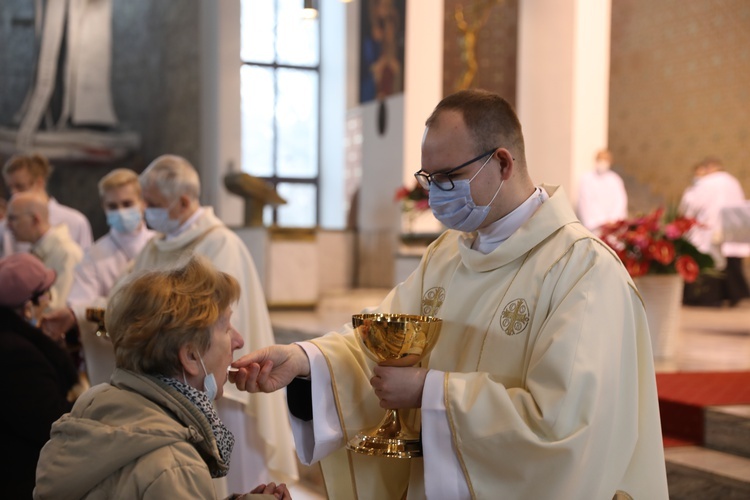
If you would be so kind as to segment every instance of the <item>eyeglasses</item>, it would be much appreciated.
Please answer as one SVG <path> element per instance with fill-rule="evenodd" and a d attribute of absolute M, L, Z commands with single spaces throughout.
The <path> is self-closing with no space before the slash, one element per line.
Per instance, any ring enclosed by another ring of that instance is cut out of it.
<path fill-rule="evenodd" d="M 40 305 L 40 301 L 49 291 L 49 289 L 39 292 L 35 292 L 30 299 L 32 303 L 35 307 Z"/>
<path fill-rule="evenodd" d="M 496 147 L 491 150 L 487 151 L 472 159 L 456 167 L 440 172 L 436 172 L 431 174 L 427 173 L 420 169 L 414 175 L 419 184 L 425 189 L 429 189 L 430 185 L 433 183 L 440 189 L 444 191 L 449 191 L 455 188 L 452 178 L 455 172 L 495 152 L 500 147 Z"/>

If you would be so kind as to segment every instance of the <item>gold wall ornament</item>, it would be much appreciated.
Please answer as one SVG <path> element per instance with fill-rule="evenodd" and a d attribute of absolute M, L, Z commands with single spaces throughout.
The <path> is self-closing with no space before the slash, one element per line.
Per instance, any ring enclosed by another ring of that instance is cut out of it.
<path fill-rule="evenodd" d="M 522 332 L 527 326 L 530 320 L 529 308 L 525 300 L 521 298 L 512 301 L 506 305 L 501 314 L 500 323 L 502 331 L 508 335 L 516 335 Z"/>
<path fill-rule="evenodd" d="M 463 3 L 456 4 L 454 12 L 454 17 L 456 25 L 461 33 L 458 38 L 458 43 L 461 50 L 461 58 L 465 66 L 464 71 L 455 84 L 455 91 L 469 89 L 479 69 L 476 54 L 476 50 L 477 34 L 486 23 L 493 7 L 503 2 L 503 0 L 475 0 L 466 2 L 471 20 L 467 20 Z"/>
<path fill-rule="evenodd" d="M 437 316 L 442 305 L 445 299 L 445 289 L 442 287 L 433 287 L 426 291 L 422 299 L 422 306 L 421 308 L 422 314 L 429 316 Z"/>

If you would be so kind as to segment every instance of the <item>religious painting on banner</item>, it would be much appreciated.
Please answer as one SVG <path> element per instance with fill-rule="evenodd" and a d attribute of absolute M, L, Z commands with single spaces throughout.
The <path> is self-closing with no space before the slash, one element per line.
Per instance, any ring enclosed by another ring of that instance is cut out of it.
<path fill-rule="evenodd" d="M 404 80 L 405 24 L 405 0 L 364 0 L 361 4 L 361 17 L 360 72 L 360 104 L 375 100 L 383 101 L 386 97 L 403 92 Z"/>

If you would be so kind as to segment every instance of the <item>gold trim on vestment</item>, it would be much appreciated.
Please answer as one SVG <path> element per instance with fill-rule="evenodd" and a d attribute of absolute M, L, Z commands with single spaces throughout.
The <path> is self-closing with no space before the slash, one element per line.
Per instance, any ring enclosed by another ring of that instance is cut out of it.
<path fill-rule="evenodd" d="M 328 367 L 332 385 L 333 393 L 336 405 L 337 412 L 344 437 L 345 443 L 349 441 L 348 434 L 346 430 L 346 426 L 339 399 L 334 373 L 331 362 L 323 350 L 316 344 L 315 340 L 310 340 L 311 343 L 316 346 L 323 356 L 326 362 Z M 353 490 L 355 495 L 355 499 L 358 498 L 358 491 L 356 485 L 356 478 L 351 453 L 347 449 L 347 460 L 349 465 L 349 469 Z"/>
<path fill-rule="evenodd" d="M 455 429 L 454 419 L 450 410 L 448 394 L 448 388 L 449 372 L 445 372 L 444 379 L 444 406 L 445 406 L 452 437 L 453 444 L 468 487 L 470 492 L 471 498 L 475 499 L 476 497 L 471 480 L 469 476 L 467 467 L 459 448 L 457 440 L 457 433 Z"/>

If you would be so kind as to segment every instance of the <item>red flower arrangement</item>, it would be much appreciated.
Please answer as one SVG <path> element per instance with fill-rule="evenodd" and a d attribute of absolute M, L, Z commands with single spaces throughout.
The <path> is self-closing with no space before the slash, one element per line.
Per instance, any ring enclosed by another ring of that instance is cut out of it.
<path fill-rule="evenodd" d="M 403 186 L 396 190 L 394 201 L 401 202 L 402 207 L 402 211 L 406 212 L 415 211 L 423 211 L 429 209 L 429 193 L 420 184 L 415 183 L 414 187 L 410 188 Z"/>
<path fill-rule="evenodd" d="M 686 233 L 697 224 L 697 220 L 682 216 L 673 211 L 665 215 L 665 210 L 660 208 L 649 214 L 641 217 L 622 220 L 605 225 L 602 229 L 601 236 L 602 240 L 614 249 L 633 278 L 649 274 L 672 274 L 679 273 L 688 284 L 696 280 L 701 271 L 713 267 L 714 263 L 712 257 L 701 252 L 685 238 Z"/>

